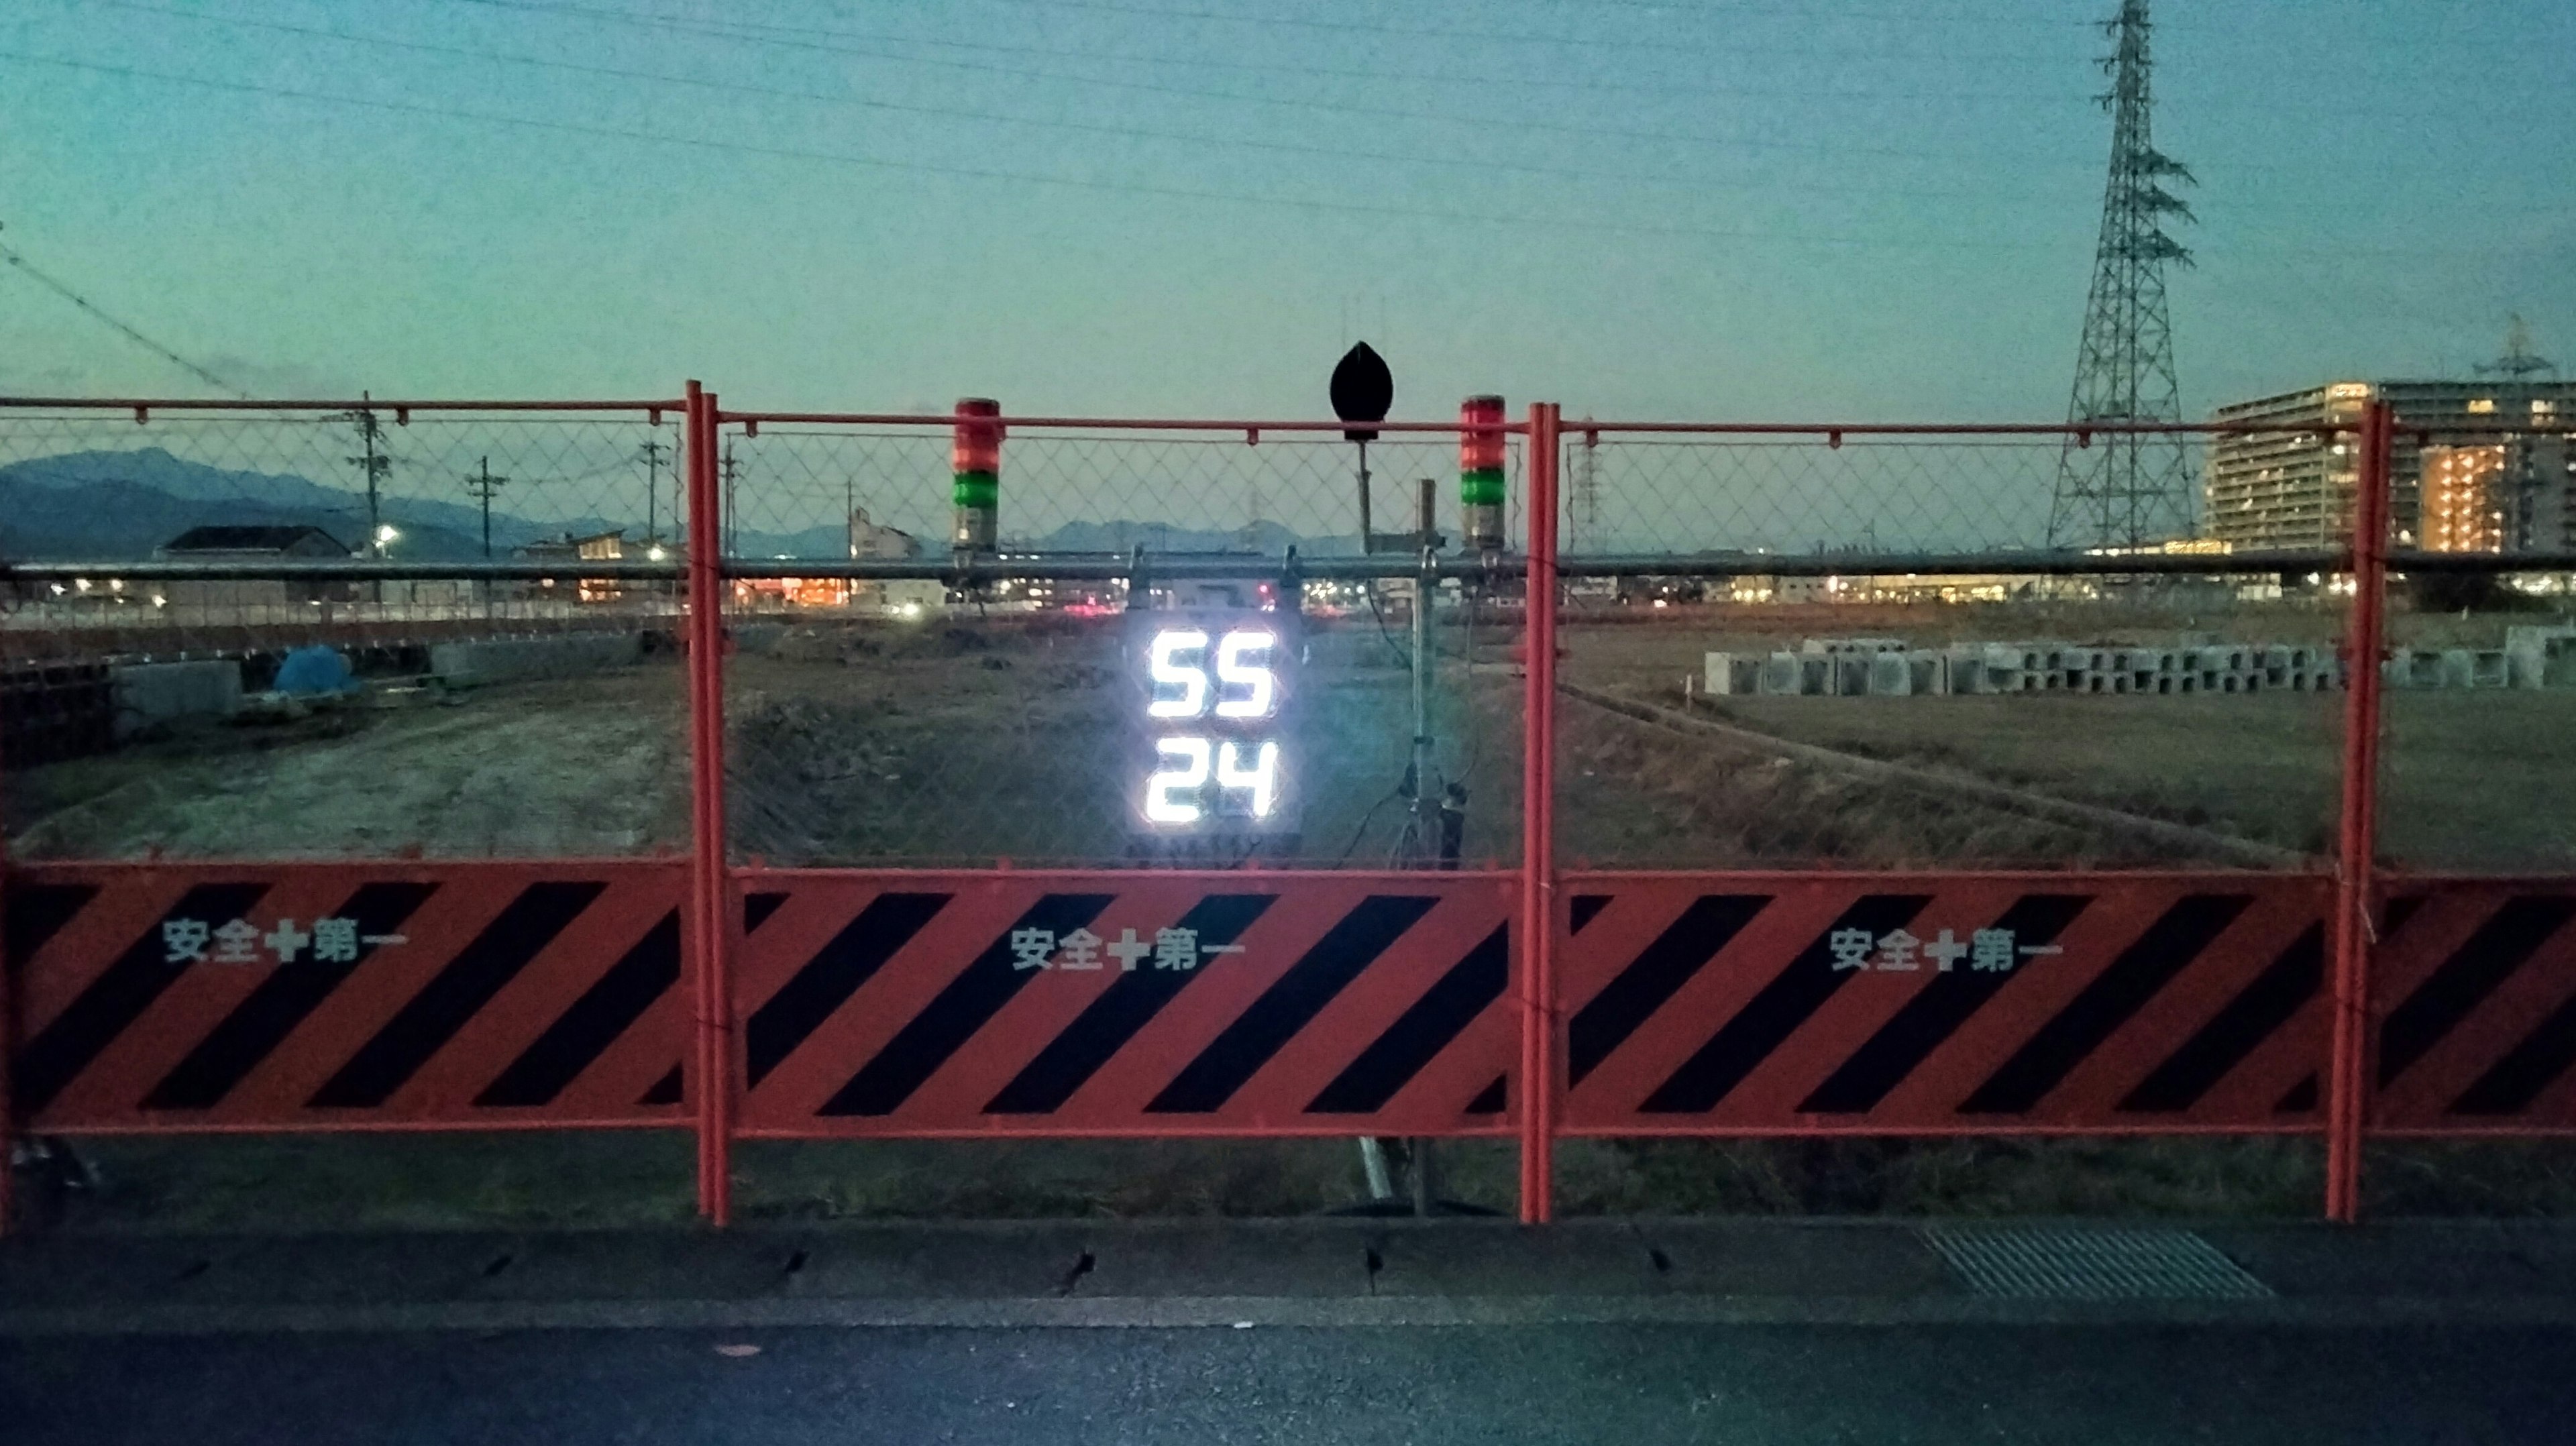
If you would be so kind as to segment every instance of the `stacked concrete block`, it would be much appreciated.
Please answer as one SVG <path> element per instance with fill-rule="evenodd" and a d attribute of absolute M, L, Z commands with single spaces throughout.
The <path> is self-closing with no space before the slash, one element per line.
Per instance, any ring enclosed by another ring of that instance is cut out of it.
<path fill-rule="evenodd" d="M 1945 657 L 1936 653 L 1907 651 L 1876 654 L 1868 659 L 1867 692 L 1873 696 L 1906 696 L 1943 694 L 1949 691 Z"/>
<path fill-rule="evenodd" d="M 243 697 L 240 665 L 230 659 L 111 666 L 107 673 L 114 700 L 113 736 L 121 740 L 149 728 L 187 718 L 227 718 L 240 711 Z"/>
<path fill-rule="evenodd" d="M 2382 664 L 2383 683 L 2391 689 L 2428 689 L 2443 686 L 2442 654 L 2437 650 L 2400 648 L 2392 649 Z"/>
<path fill-rule="evenodd" d="M 1725 652 L 1705 653 L 1706 690 L 1714 695 L 1870 697 L 1877 696 L 1997 695 L 2053 692 L 2103 696 L 2251 695 L 2269 691 L 2333 692 L 2346 686 L 2345 666 L 2331 649 L 2312 644 L 2262 644 L 2204 640 L 2179 648 L 2082 644 L 2056 640 L 1953 644 L 1935 649 L 1910 649 L 1883 639 L 1820 639 L 1764 656 Z M 2502 649 L 2397 650 L 2388 659 L 2383 677 L 2392 688 L 2490 688 L 2512 686 L 2576 686 L 2576 627 L 2519 630 Z"/>
<path fill-rule="evenodd" d="M 1978 695 L 1990 691 L 1984 649 L 1954 645 L 1943 650 L 1944 691 L 1951 694 Z"/>
<path fill-rule="evenodd" d="M 1758 682 L 1764 660 L 1750 655 L 1707 652 L 1704 664 L 1704 688 L 1709 695 L 1733 695 L 1752 694 L 1759 691 Z"/>
<path fill-rule="evenodd" d="M 2576 628 L 2563 625 L 2508 626 L 2505 644 L 2511 687 L 2538 688 L 2576 686 Z"/>

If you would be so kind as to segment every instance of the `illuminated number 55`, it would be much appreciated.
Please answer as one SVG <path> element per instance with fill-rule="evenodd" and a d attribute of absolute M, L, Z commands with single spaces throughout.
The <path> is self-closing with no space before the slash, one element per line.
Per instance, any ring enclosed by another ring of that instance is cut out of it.
<path fill-rule="evenodd" d="M 1159 766 L 1148 779 L 1143 809 L 1148 819 L 1156 823 L 1177 824 L 1195 823 L 1201 816 L 1202 809 L 1195 803 L 1175 800 L 1174 793 L 1193 793 L 1205 785 L 1211 772 L 1211 744 L 1206 738 L 1160 738 L 1156 744 Z M 1227 745 L 1230 756 L 1233 745 Z"/>
<path fill-rule="evenodd" d="M 1147 654 L 1154 688 L 1147 715 L 1160 719 L 1195 718 L 1206 714 L 1213 690 L 1208 675 L 1208 633 L 1196 630 L 1170 630 L 1155 635 Z M 1241 696 L 1221 697 L 1214 706 L 1216 716 L 1232 719 L 1269 718 L 1277 707 L 1276 677 L 1269 663 L 1278 641 L 1269 631 L 1247 630 L 1227 633 L 1214 649 L 1213 670 L 1226 690 L 1241 689 Z M 1198 654 L 1196 662 L 1181 662 L 1181 655 Z"/>

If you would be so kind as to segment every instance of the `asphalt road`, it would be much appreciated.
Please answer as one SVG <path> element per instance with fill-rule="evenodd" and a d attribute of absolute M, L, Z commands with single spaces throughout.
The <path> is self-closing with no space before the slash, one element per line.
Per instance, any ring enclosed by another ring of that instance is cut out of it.
<path fill-rule="evenodd" d="M 1853 1443 L 2042 1442 L 2410 1443 L 2564 1442 L 2576 1434 L 2576 1330 L 2507 1328 L 1907 1327 L 1548 1326 L 1544 1327 L 647 1331 L 0 1341 L 0 1438 L 13 1446 L 344 1442 L 1107 1443 L 1326 1442 Z"/>

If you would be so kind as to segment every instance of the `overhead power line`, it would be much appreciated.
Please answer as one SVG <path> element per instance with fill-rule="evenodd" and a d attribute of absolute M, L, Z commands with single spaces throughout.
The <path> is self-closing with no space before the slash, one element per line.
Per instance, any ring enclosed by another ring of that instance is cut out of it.
<path fill-rule="evenodd" d="M 1752 231 L 1414 207 L 1212 190 L 904 160 L 842 152 L 707 139 L 693 136 L 311 91 L 0 49 L 0 58 L 137 80 L 356 108 L 724 153 L 821 162 L 900 172 L 1335 214 L 1446 221 L 1517 228 L 1892 250 L 2060 251 L 2060 243 L 1907 239 L 1895 242 L 1862 237 Z"/>
<path fill-rule="evenodd" d="M 240 399 L 250 399 L 250 393 L 203 366 L 183 356 L 118 317 L 102 309 L 68 285 L 32 264 L 16 249 L 0 243 L 0 260 L 120 335 L 216 389 Z"/>
<path fill-rule="evenodd" d="M 1539 46 L 1557 50 L 1579 48 L 1722 55 L 1773 53 L 1819 54 L 1815 49 L 1752 48 L 1680 41 L 1667 35 L 1641 36 L 1595 34 L 1571 29 L 1545 34 L 1398 25 L 1361 20 L 1323 19 L 1284 14 L 1261 15 L 1140 5 L 1108 0 L 1001 0 L 1006 3 L 1050 9 L 1086 10 L 1162 20 L 1195 20 L 1317 32 L 1371 34 L 1420 39 Z M 2059 58 L 2025 53 L 1987 52 L 1946 56 L 1911 50 L 1882 50 L 1857 53 L 1894 59 L 1943 58 L 2002 64 L 2050 63 Z"/>
<path fill-rule="evenodd" d="M 1684 191 L 1730 190 L 1775 194 L 1785 192 L 1946 199 L 2055 201 L 2057 197 L 1987 190 L 1910 188 L 1761 181 L 1719 181 L 1583 167 L 1353 149 L 1019 115 L 954 107 L 926 106 L 853 95 L 714 80 L 701 77 L 558 60 L 278 22 L 209 14 L 130 0 L 94 0 L 114 8 L 352 44 L 615 79 L 678 85 L 723 93 L 762 96 L 888 112 L 1163 141 L 1192 146 L 1234 148 L 1322 158 L 1615 182 Z"/>
<path fill-rule="evenodd" d="M 1053 81 L 1105 89 L 1379 119 L 1422 121 L 1489 131 L 1499 130 L 1835 156 L 1861 155 L 1904 160 L 1952 160 L 1956 155 L 1902 148 L 1858 146 L 1457 114 L 1438 111 L 1272 96 L 1117 79 L 1078 71 L 1051 70 L 906 54 L 749 31 L 736 22 L 705 22 L 541 0 L 456 0 L 460 3 L 534 14 L 552 14 L 630 28 L 820 54 L 845 55 L 966 72 Z"/>

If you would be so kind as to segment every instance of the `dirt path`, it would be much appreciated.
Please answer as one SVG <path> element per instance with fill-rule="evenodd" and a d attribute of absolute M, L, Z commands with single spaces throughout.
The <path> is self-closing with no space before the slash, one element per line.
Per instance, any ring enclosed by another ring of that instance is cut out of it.
<path fill-rule="evenodd" d="M 576 680 L 476 691 L 446 706 L 425 701 L 317 717 L 282 726 L 233 728 L 46 768 L 12 779 L 12 850 L 23 857 L 260 856 L 555 856 L 641 853 L 684 841 L 687 764 L 678 681 L 668 670 L 646 668 Z"/>

